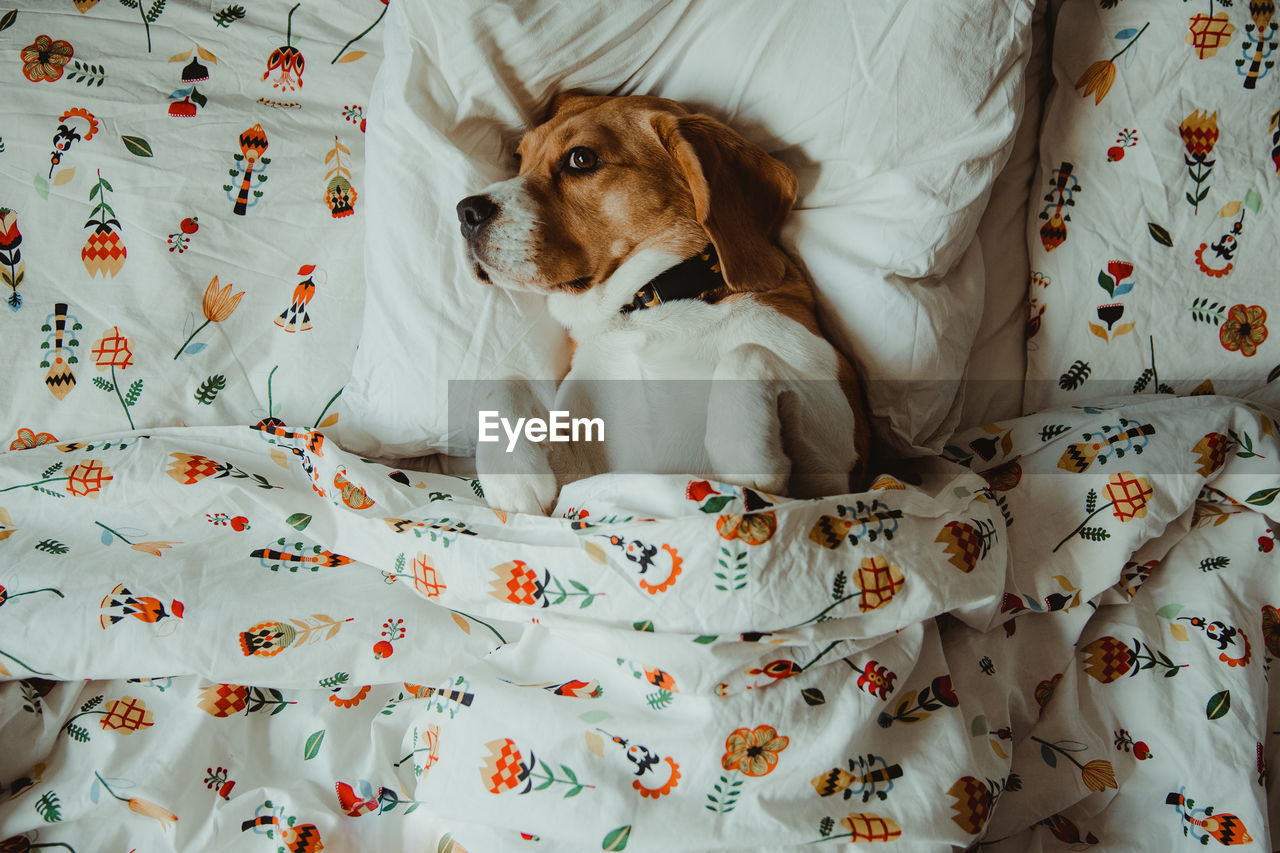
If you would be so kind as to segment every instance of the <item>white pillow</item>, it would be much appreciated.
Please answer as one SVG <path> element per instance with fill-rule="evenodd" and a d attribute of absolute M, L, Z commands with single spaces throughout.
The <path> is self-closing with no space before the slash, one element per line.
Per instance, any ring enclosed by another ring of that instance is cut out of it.
<path fill-rule="evenodd" d="M 481 4 L 460 0 L 402 0 L 391 5 L 384 62 L 375 82 L 368 128 L 367 300 L 364 330 L 351 381 L 342 398 L 346 440 L 362 453 L 385 456 L 470 451 L 448 427 L 447 380 L 497 377 L 519 372 L 534 378 L 559 378 L 566 368 L 566 340 L 535 297 L 514 295 L 473 282 L 465 266 L 453 207 L 459 199 L 514 171 L 511 148 L 558 90 L 577 87 L 600 93 L 651 94 L 674 98 L 727 123 L 792 167 L 800 179 L 799 201 L 783 232 L 783 244 L 801 258 L 816 281 L 824 329 L 864 372 L 880 433 L 902 447 L 937 448 L 954 427 L 956 392 L 982 311 L 981 253 L 968 250 L 993 180 L 1004 160 L 1022 103 L 1020 81 L 1029 39 L 1032 0 L 906 0 L 876 5 L 838 0 L 780 3 L 770 0 L 624 0 L 607 4 L 541 1 Z"/>

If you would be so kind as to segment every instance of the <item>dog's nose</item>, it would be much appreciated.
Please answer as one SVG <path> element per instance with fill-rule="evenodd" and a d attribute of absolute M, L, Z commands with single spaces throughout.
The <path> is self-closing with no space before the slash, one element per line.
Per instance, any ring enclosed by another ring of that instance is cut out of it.
<path fill-rule="evenodd" d="M 458 203 L 456 209 L 463 236 L 469 239 L 479 231 L 483 224 L 495 215 L 500 208 L 487 196 L 469 196 Z"/>

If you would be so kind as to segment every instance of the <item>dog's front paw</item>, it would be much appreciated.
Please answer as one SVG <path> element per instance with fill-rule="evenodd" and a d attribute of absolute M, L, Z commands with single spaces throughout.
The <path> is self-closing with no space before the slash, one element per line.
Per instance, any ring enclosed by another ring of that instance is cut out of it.
<path fill-rule="evenodd" d="M 555 506 L 558 488 L 555 476 L 550 471 L 541 473 L 507 474 L 481 474 L 479 478 L 485 498 L 491 508 L 515 513 L 549 515 Z"/>

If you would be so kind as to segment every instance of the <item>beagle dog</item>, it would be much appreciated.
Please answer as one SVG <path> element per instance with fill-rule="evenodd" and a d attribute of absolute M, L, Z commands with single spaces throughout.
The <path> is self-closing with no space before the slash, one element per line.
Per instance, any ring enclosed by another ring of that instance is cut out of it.
<path fill-rule="evenodd" d="M 603 421 L 603 443 L 479 442 L 476 466 L 487 501 L 496 509 L 549 514 L 563 483 L 608 470 L 687 474 L 794 498 L 841 494 L 863 485 L 870 435 L 860 382 L 849 363 L 820 333 L 812 285 L 800 268 L 777 244 L 780 228 L 796 197 L 797 179 L 786 166 L 727 126 L 671 100 L 646 96 L 597 96 L 568 91 L 554 98 L 545 121 L 525 134 L 517 146 L 518 174 L 458 203 L 457 212 L 471 270 L 481 283 L 545 294 L 550 312 L 567 329 L 574 346 L 570 370 L 549 402 L 518 380 L 502 383 L 493 410 L 523 415 L 555 409 Z"/>

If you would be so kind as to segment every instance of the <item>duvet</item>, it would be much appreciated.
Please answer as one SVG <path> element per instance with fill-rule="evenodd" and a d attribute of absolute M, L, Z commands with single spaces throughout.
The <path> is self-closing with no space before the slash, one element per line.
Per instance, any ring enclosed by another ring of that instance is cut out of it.
<path fill-rule="evenodd" d="M 698 478 L 602 476 L 566 488 L 552 519 L 494 513 L 472 480 L 390 467 L 349 453 L 336 400 L 349 379 L 364 307 L 364 110 L 379 54 L 385 0 L 344 3 L 64 0 L 0 12 L 0 436 L 0 677 L 0 851 L 236 851 L 799 850 L 871 845 L 907 850 L 1272 849 L 1270 765 L 1278 756 L 1268 668 L 1280 651 L 1280 528 L 1268 517 L 1280 493 L 1276 411 L 1226 397 L 1141 393 L 1121 401 L 1086 399 L 952 437 L 941 460 L 879 477 L 867 493 L 799 502 Z"/>
<path fill-rule="evenodd" d="M 1274 570 L 1276 531 L 1265 513 L 1280 490 L 1273 417 L 1217 397 L 1195 397 L 1059 410 L 977 429 L 947 449 L 954 460 L 916 485 L 885 475 L 866 494 L 800 503 L 704 480 L 608 475 L 568 486 L 557 519 L 505 516 L 486 507 L 473 481 L 390 469 L 346 454 L 319 432 L 267 418 L 253 426 L 121 433 L 0 456 L 0 541 L 5 567 L 0 624 L 3 849 L 146 850 L 786 849 L 861 841 L 925 850 L 985 843 L 1011 851 L 1070 844 L 1137 850 L 1188 843 L 1269 845 L 1266 765 L 1272 746 L 1267 668 L 1280 645 Z"/>

